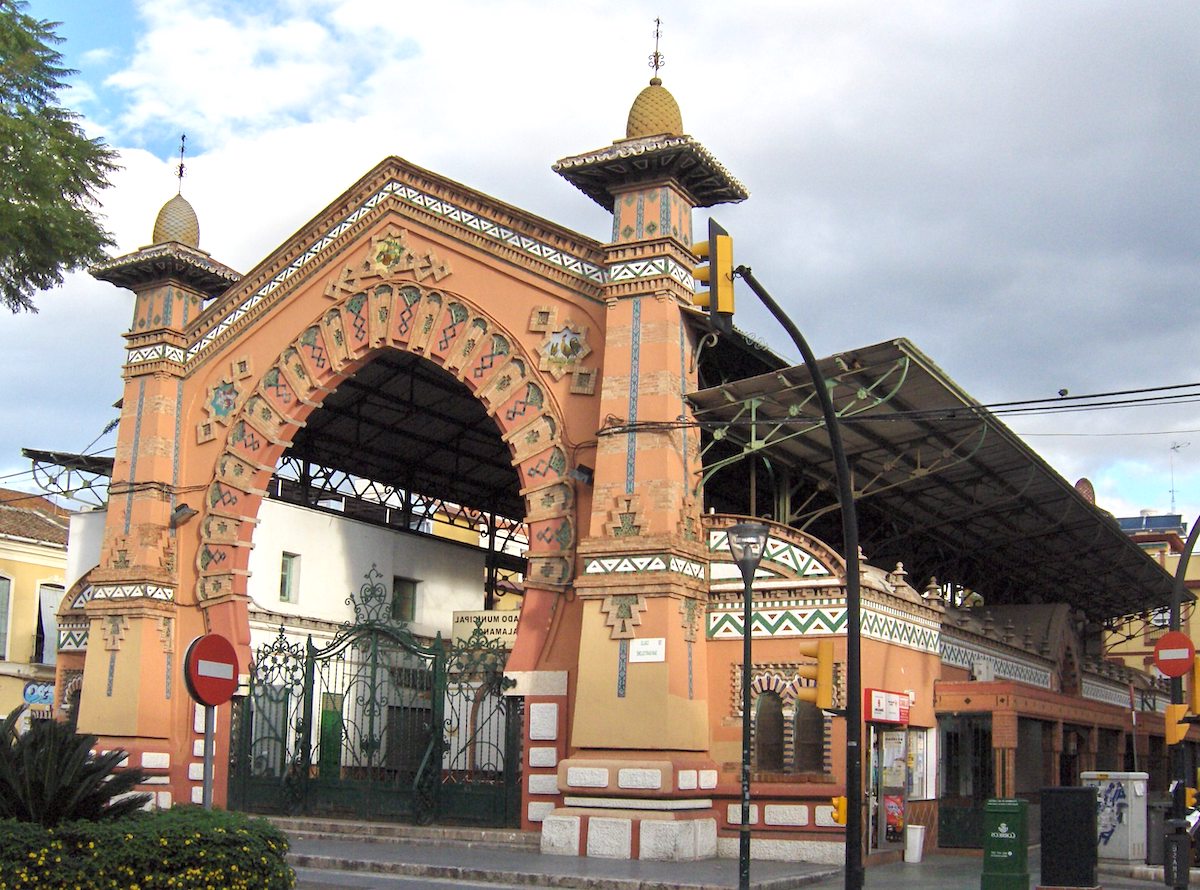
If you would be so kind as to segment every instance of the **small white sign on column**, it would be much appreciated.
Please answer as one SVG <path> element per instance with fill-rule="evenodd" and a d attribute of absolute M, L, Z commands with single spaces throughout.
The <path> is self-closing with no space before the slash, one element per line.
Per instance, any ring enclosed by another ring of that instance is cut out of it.
<path fill-rule="evenodd" d="M 665 662 L 665 638 L 635 638 L 630 641 L 629 663 Z"/>

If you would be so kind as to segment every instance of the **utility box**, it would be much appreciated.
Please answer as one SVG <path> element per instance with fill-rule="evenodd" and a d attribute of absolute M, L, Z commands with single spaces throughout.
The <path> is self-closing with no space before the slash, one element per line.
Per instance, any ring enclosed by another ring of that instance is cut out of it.
<path fill-rule="evenodd" d="M 1097 855 L 1100 860 L 1117 860 L 1125 862 L 1145 862 L 1147 857 L 1147 803 L 1148 774 L 1144 772 L 1107 772 L 1089 771 L 1081 773 L 1081 785 L 1096 789 Z"/>
<path fill-rule="evenodd" d="M 983 869 L 981 877 L 981 890 L 1028 890 L 1029 883 L 1027 825 L 1028 805 L 1024 799 L 992 799 L 985 802 L 983 829 Z"/>
<path fill-rule="evenodd" d="M 1048 887 L 1097 888 L 1097 864 L 1096 791 L 1094 787 L 1045 787 L 1041 791 L 1041 886 Z"/>
<path fill-rule="evenodd" d="M 1148 803 L 1146 841 L 1147 848 L 1146 861 L 1148 865 L 1164 865 L 1164 839 L 1166 824 L 1171 808 L 1171 800 L 1153 800 Z"/>

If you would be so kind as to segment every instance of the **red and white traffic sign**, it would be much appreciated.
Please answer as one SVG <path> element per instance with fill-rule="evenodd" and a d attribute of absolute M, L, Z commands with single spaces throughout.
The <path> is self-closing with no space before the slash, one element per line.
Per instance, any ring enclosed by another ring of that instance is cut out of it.
<path fill-rule="evenodd" d="M 1194 645 L 1187 635 L 1179 631 L 1168 631 L 1159 638 L 1154 647 L 1154 664 L 1165 676 L 1174 678 L 1186 675 L 1192 668 L 1196 654 Z"/>
<path fill-rule="evenodd" d="M 195 639 L 188 648 L 184 663 L 185 678 L 190 695 L 200 703 L 211 707 L 226 703 L 238 689 L 238 663 L 235 649 L 228 639 L 221 635 L 210 633 Z"/>

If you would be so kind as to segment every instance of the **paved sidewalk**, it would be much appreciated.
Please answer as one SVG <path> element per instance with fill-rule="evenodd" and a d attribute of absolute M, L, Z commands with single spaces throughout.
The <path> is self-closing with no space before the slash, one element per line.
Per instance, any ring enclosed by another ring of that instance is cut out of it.
<path fill-rule="evenodd" d="M 543 855 L 537 850 L 513 845 L 495 846 L 482 842 L 442 842 L 427 838 L 314 837 L 300 834 L 293 836 L 289 862 L 296 867 L 380 875 L 410 876 L 454 882 L 522 887 L 579 888 L 583 890 L 726 890 L 737 887 L 737 860 L 721 859 L 676 863 Z M 978 855 L 931 855 L 919 863 L 895 862 L 866 869 L 866 890 L 973 890 L 980 887 L 982 861 Z M 780 890 L 803 887 L 813 890 L 839 890 L 845 885 L 841 865 L 753 861 L 750 880 L 755 890 Z M 1162 886 L 1162 868 L 1101 862 L 1099 882 L 1107 890 L 1137 890 Z M 1030 847 L 1030 889 L 1037 886 L 1040 868 L 1040 846 Z M 301 887 L 329 887 L 337 884 L 304 881 Z M 1193 870 L 1192 883 L 1200 886 L 1200 871 Z"/>
<path fill-rule="evenodd" d="M 468 846 L 401 841 L 294 838 L 288 858 L 292 866 L 357 871 L 537 887 L 580 888 L 587 890 L 726 890 L 737 885 L 737 860 L 721 859 L 682 863 L 546 855 L 533 851 L 473 845 Z M 782 890 L 841 875 L 841 867 L 808 863 L 753 862 L 751 876 L 755 890 Z"/>

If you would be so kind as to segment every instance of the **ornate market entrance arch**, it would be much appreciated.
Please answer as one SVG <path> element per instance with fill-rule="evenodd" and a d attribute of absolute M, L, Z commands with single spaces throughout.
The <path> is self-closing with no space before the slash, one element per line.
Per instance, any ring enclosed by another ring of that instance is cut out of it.
<path fill-rule="evenodd" d="M 556 588 L 570 581 L 575 540 L 573 485 L 567 478 L 568 458 L 561 436 L 564 425 L 536 366 L 516 338 L 473 302 L 447 292 L 381 276 L 369 289 L 349 289 L 289 342 L 258 380 L 235 359 L 231 374 L 209 388 L 204 407 L 210 418 L 200 424 L 200 437 L 225 438 L 202 509 L 195 592 L 201 605 L 246 593 L 246 572 L 253 521 L 270 474 L 304 422 L 325 397 L 384 350 L 397 349 L 435 362 L 467 387 L 495 423 L 509 451 L 524 503 L 530 545 L 527 584 Z"/>
<path fill-rule="evenodd" d="M 548 656 L 560 672 L 574 661 L 573 640 L 558 655 L 549 632 L 574 574 L 579 510 L 590 511 L 590 491 L 578 505 L 571 444 L 594 436 L 599 408 L 593 396 L 602 352 L 588 345 L 605 324 L 599 245 L 401 161 L 389 157 L 246 275 L 240 275 L 198 249 L 193 215 L 190 235 L 155 227 L 155 244 L 94 269 L 96 276 L 133 291 L 136 297 L 128 340 L 122 417 L 100 552 L 88 598 L 73 617 L 82 629 L 70 666 L 83 674 L 79 725 L 151 768 L 161 806 L 198 798 L 195 712 L 178 678 L 178 654 L 199 633 L 220 632 L 235 642 L 244 676 L 251 660 L 249 562 L 260 506 L 284 456 L 299 439 L 310 449 L 323 428 L 317 408 L 339 405 L 338 387 L 370 388 L 387 375 L 418 372 L 428 390 L 447 394 L 456 426 L 439 434 L 453 440 L 473 428 L 484 450 L 474 476 L 485 475 L 499 502 L 489 500 L 486 486 L 448 485 L 443 492 L 419 490 L 437 477 L 371 480 L 524 522 L 528 537 L 521 617 L 507 668 L 535 676 Z M 221 804 L 226 780 L 229 716 L 218 713 L 216 803 Z M 426 423 L 432 468 L 448 478 L 447 465 L 437 463 L 435 424 Z M 346 461 L 330 468 L 346 474 L 388 469 Z M 565 690 L 538 688 L 536 695 L 564 700 Z M 191 209 L 174 198 L 163 213 Z M 473 476 L 460 466 L 456 483 Z M 472 454 L 459 446 L 460 465 Z"/>

